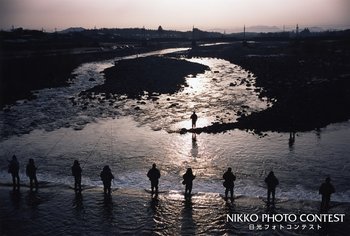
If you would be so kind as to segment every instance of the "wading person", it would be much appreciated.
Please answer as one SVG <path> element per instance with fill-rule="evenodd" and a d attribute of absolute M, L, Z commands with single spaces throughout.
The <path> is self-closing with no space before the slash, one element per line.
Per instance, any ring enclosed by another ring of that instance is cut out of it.
<path fill-rule="evenodd" d="M 30 182 L 30 190 L 33 190 L 33 186 L 35 186 L 35 189 L 38 190 L 38 183 L 36 175 L 37 167 L 36 167 L 33 159 L 31 158 L 30 158 L 28 163 L 26 167 L 26 174 L 29 178 Z"/>
<path fill-rule="evenodd" d="M 194 175 L 193 174 L 192 169 L 190 168 L 188 168 L 186 172 L 183 176 L 183 182 L 182 182 L 185 186 L 185 197 L 187 196 L 191 196 L 191 193 L 193 184 L 193 180 L 194 180 L 196 176 Z"/>
<path fill-rule="evenodd" d="M 160 171 L 156 168 L 156 164 L 155 163 L 151 166 L 153 167 L 148 171 L 147 176 L 151 182 L 151 194 L 153 195 L 155 189 L 156 196 L 158 193 L 158 189 L 159 179 L 161 175 L 160 176 Z"/>
<path fill-rule="evenodd" d="M 227 202 L 228 192 L 230 192 L 231 201 L 233 201 L 234 182 L 236 179 L 235 175 L 232 173 L 232 169 L 230 166 L 224 174 L 223 173 L 223 178 L 224 180 L 223 185 L 225 188 L 225 199 Z"/>
<path fill-rule="evenodd" d="M 113 174 L 112 174 L 111 170 L 107 164 L 103 169 L 100 175 L 102 182 L 103 180 L 104 189 L 104 193 L 110 195 L 111 193 L 111 182 L 114 178 Z"/>
<path fill-rule="evenodd" d="M 13 186 L 13 190 L 19 190 L 20 186 L 19 169 L 19 163 L 16 156 L 14 154 L 11 161 L 9 161 L 8 170 L 8 172 L 11 173 L 12 177 Z"/>
<path fill-rule="evenodd" d="M 330 202 L 331 194 L 336 192 L 334 186 L 329 182 L 331 181 L 330 177 L 327 177 L 324 183 L 322 183 L 319 189 L 319 194 L 323 195 L 322 196 L 321 207 L 321 211 L 328 211 L 330 204 Z"/>
<path fill-rule="evenodd" d="M 194 110 L 192 114 L 190 117 L 192 121 L 192 128 L 196 128 L 196 124 L 198 117 L 195 112 Z"/>
<path fill-rule="evenodd" d="M 79 164 L 78 160 L 75 160 L 72 167 L 71 166 L 72 176 L 74 176 L 74 189 L 77 193 L 77 191 L 81 192 L 81 180 L 82 170 L 80 166 L 80 162 Z"/>
<path fill-rule="evenodd" d="M 275 202 L 275 191 L 276 187 L 279 183 L 278 179 L 275 176 L 273 171 L 270 171 L 270 172 L 266 178 L 265 177 L 265 182 L 267 185 L 267 190 L 268 188 L 267 195 L 267 203 L 270 204 L 270 203 L 274 204 Z M 269 200 L 271 200 L 270 197 L 272 194 L 272 201 Z"/>

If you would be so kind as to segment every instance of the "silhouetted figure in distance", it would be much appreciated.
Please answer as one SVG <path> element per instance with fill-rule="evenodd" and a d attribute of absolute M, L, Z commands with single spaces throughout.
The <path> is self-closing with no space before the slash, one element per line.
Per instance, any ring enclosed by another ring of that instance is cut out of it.
<path fill-rule="evenodd" d="M 267 185 L 268 192 L 267 193 L 267 202 L 268 204 L 272 203 L 274 206 L 275 198 L 275 191 L 276 187 L 279 183 L 278 179 L 275 176 L 273 171 L 270 171 L 270 172 L 266 178 L 265 177 L 265 182 Z M 272 195 L 272 200 L 270 203 L 270 195 Z"/>
<path fill-rule="evenodd" d="M 289 145 L 290 147 L 294 145 L 295 141 L 295 132 L 290 132 L 289 143 Z"/>
<path fill-rule="evenodd" d="M 191 193 L 193 184 L 193 180 L 194 180 L 196 176 L 194 175 L 193 174 L 192 169 L 190 168 L 188 168 L 186 172 L 183 176 L 183 183 L 185 186 L 185 198 L 188 194 L 188 196 L 191 196 Z"/>
<path fill-rule="evenodd" d="M 335 189 L 333 185 L 329 182 L 331 181 L 330 177 L 327 177 L 324 183 L 322 183 L 319 189 L 319 194 L 321 194 L 322 195 L 321 210 L 327 212 L 329 208 L 331 194 L 334 193 L 335 193 Z"/>
<path fill-rule="evenodd" d="M 104 193 L 110 195 L 111 193 L 111 182 L 114 178 L 113 174 L 112 174 L 111 170 L 107 164 L 106 166 L 104 166 L 103 170 L 100 175 L 102 182 L 103 180 L 104 189 Z"/>
<path fill-rule="evenodd" d="M 148 171 L 147 176 L 151 182 L 151 194 L 153 195 L 155 189 L 156 196 L 158 193 L 158 189 L 159 179 L 161 175 L 160 176 L 160 171 L 156 168 L 156 164 L 155 163 L 151 166 L 153 167 Z"/>
<path fill-rule="evenodd" d="M 235 175 L 232 173 L 232 169 L 230 166 L 224 174 L 223 173 L 223 177 L 224 181 L 223 184 L 225 188 L 225 199 L 227 202 L 228 193 L 230 190 L 231 200 L 232 202 L 234 198 L 233 199 L 234 182 L 236 179 Z"/>
<path fill-rule="evenodd" d="M 28 163 L 26 167 L 26 175 L 29 177 L 30 181 L 30 190 L 33 190 L 33 185 L 34 185 L 36 190 L 38 190 L 38 183 L 36 175 L 37 167 L 36 167 L 33 159 L 31 158 L 30 158 Z"/>
<path fill-rule="evenodd" d="M 196 128 L 196 124 L 198 117 L 195 112 L 194 110 L 193 112 L 190 118 L 191 118 L 192 122 L 192 128 Z"/>
<path fill-rule="evenodd" d="M 81 182 L 82 168 L 80 166 L 80 162 L 79 164 L 78 160 L 75 160 L 72 167 L 71 166 L 72 176 L 74 176 L 74 189 L 77 193 L 77 191 L 81 192 Z"/>
<path fill-rule="evenodd" d="M 19 163 L 16 156 L 14 154 L 11 161 L 9 161 L 8 169 L 8 173 L 11 173 L 12 177 L 13 185 L 13 190 L 19 190 L 20 186 L 19 169 Z"/>
<path fill-rule="evenodd" d="M 290 117 L 289 132 L 290 136 L 289 137 L 289 146 L 292 147 L 294 145 L 295 141 L 295 133 L 296 135 L 295 126 L 295 119 L 294 115 L 291 115 Z"/>

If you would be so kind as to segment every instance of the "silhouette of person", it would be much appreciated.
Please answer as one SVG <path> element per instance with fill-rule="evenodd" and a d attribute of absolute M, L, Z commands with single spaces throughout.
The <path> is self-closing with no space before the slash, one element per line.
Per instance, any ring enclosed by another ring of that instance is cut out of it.
<path fill-rule="evenodd" d="M 196 128 L 196 124 L 198 117 L 195 112 L 194 110 L 192 114 L 190 117 L 192 121 L 192 128 Z"/>
<path fill-rule="evenodd" d="M 188 194 L 188 196 L 191 196 L 191 193 L 193 184 L 193 180 L 194 180 L 196 176 L 194 175 L 193 174 L 192 169 L 190 168 L 188 168 L 186 172 L 183 176 L 183 182 L 182 182 L 185 186 L 185 198 Z"/>
<path fill-rule="evenodd" d="M 321 209 L 323 211 L 328 211 L 329 207 L 330 199 L 332 193 L 335 193 L 335 189 L 333 185 L 329 182 L 331 181 L 330 177 L 327 177 L 324 183 L 322 183 L 319 189 L 319 194 L 323 195 L 322 196 Z"/>
<path fill-rule="evenodd" d="M 294 145 L 295 141 L 295 132 L 290 132 L 289 143 L 289 145 L 290 147 Z"/>
<path fill-rule="evenodd" d="M 9 161 L 8 170 L 9 174 L 10 172 L 12 176 L 13 186 L 13 190 L 14 190 L 18 189 L 19 191 L 20 186 L 19 169 L 19 163 L 16 156 L 14 154 L 11 161 Z"/>
<path fill-rule="evenodd" d="M 276 187 L 279 183 L 278 179 L 275 176 L 273 171 L 270 171 L 270 172 L 266 178 L 265 177 L 265 182 L 267 185 L 267 190 L 268 188 L 267 195 L 267 200 L 268 204 L 272 203 L 273 205 L 275 201 L 275 191 Z M 272 200 L 270 203 L 270 195 L 272 195 Z"/>
<path fill-rule="evenodd" d="M 103 180 L 104 189 L 104 193 L 110 195 L 111 193 L 111 182 L 114 177 L 111 171 L 111 170 L 107 164 L 103 169 L 100 175 L 102 182 Z"/>
<path fill-rule="evenodd" d="M 234 183 L 235 179 L 236 181 L 236 176 L 232 173 L 232 169 L 230 166 L 224 174 L 223 173 L 223 177 L 224 181 L 223 184 L 225 188 L 225 200 L 227 200 L 228 194 L 229 190 L 230 191 L 231 199 L 231 201 L 233 201 L 233 197 Z"/>
<path fill-rule="evenodd" d="M 160 171 L 156 168 L 156 164 L 154 163 L 153 162 L 152 168 L 148 171 L 147 176 L 151 182 L 151 194 L 153 195 L 155 189 L 156 196 L 158 193 L 158 189 L 159 179 L 161 175 L 160 176 Z"/>
<path fill-rule="evenodd" d="M 75 160 L 72 167 L 71 166 L 72 176 L 74 176 L 74 181 L 75 181 L 74 185 L 74 189 L 77 193 L 77 191 L 81 192 L 81 182 L 82 168 L 80 166 L 80 162 L 79 164 L 78 160 Z"/>
<path fill-rule="evenodd" d="M 38 190 L 38 183 L 36 175 L 37 167 L 36 167 L 33 159 L 31 158 L 30 158 L 28 163 L 26 167 L 26 175 L 29 177 L 30 181 L 30 190 L 33 190 L 33 185 L 34 185 L 36 190 Z"/>

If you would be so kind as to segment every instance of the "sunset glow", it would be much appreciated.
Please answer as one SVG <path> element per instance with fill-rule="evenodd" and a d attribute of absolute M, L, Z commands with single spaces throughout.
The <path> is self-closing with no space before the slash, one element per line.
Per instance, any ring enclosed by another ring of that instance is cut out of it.
<path fill-rule="evenodd" d="M 231 31 L 240 27 L 244 24 L 248 26 L 262 25 L 277 26 L 298 24 L 302 26 L 349 26 L 350 22 L 348 13 L 349 1 L 343 0 L 286 0 L 282 1 L 274 0 L 220 0 L 216 1 L 210 0 L 150 0 L 146 1 L 140 0 L 106 0 L 102 1 L 88 0 L 78 0 L 74 1 L 64 0 L 54 0 L 50 1 L 42 0 L 0 0 L 1 28 L 5 29 L 13 26 L 18 27 L 53 30 L 76 26 L 88 28 L 100 27 L 113 28 L 137 27 L 156 28 L 161 25 L 166 29 L 188 30 L 194 25 L 199 28 L 206 30 L 224 30 Z"/>

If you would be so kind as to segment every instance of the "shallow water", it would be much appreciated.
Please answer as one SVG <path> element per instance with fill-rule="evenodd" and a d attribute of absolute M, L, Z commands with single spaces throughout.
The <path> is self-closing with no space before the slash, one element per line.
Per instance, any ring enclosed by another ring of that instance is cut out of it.
<path fill-rule="evenodd" d="M 102 70 L 113 65 L 113 60 L 83 64 L 74 71 L 70 86 L 37 91 L 37 99 L 30 101 L 21 101 L 7 111 L 0 111 L 0 158 L 0 183 L 10 183 L 10 177 L 7 171 L 7 160 L 15 153 L 21 164 L 21 180 L 26 182 L 24 168 L 28 158 L 34 158 L 38 169 L 38 179 L 56 185 L 71 185 L 70 167 L 75 159 L 79 160 L 83 169 L 83 179 L 84 189 L 103 185 L 98 176 L 104 165 L 110 165 L 116 178 L 113 183 L 113 188 L 142 190 L 150 187 L 146 174 L 153 162 L 157 163 L 162 175 L 160 185 L 161 191 L 176 191 L 168 197 L 181 197 L 179 193 L 183 188 L 181 177 L 187 167 L 192 167 L 197 177 L 194 183 L 193 193 L 216 195 L 223 192 L 222 175 L 230 165 L 237 177 L 234 193 L 238 196 L 263 197 L 266 193 L 264 179 L 269 171 L 273 170 L 281 182 L 276 194 L 278 198 L 300 200 L 319 200 L 318 188 L 326 176 L 330 175 L 337 191 L 332 197 L 333 201 L 350 202 L 350 145 L 350 122 L 335 124 L 314 132 L 298 133 L 294 145 L 289 145 L 289 134 L 279 133 L 269 133 L 262 138 L 243 131 L 236 130 L 214 135 L 208 134 L 197 135 L 195 139 L 191 134 L 181 135 L 173 132 L 181 128 L 190 128 L 189 116 L 194 108 L 199 116 L 197 126 L 205 126 L 213 122 L 235 121 L 239 113 L 247 113 L 264 109 L 271 104 L 265 99 L 258 97 L 259 88 L 254 87 L 254 75 L 224 60 L 209 58 L 193 58 L 188 60 L 208 65 L 212 69 L 196 76 L 188 76 L 187 80 L 188 86 L 174 95 L 161 95 L 154 99 L 131 100 L 122 96 L 110 99 L 100 96 L 93 100 L 87 101 L 78 97 L 79 93 L 104 81 Z M 175 204 L 184 204 L 182 200 L 160 210 L 155 217 L 151 227 L 148 221 L 142 222 L 139 231 L 133 228 L 132 232 L 141 233 L 155 227 L 164 235 L 173 232 L 180 232 L 184 226 L 186 233 L 206 233 L 206 221 L 200 223 L 203 216 L 194 214 L 196 207 L 189 211 Z M 127 218 L 116 224 L 122 214 L 112 217 L 107 225 L 120 225 L 111 233 L 128 231 L 129 224 Z M 171 211 L 183 216 L 185 223 L 170 227 L 164 215 Z M 225 208 L 218 203 L 209 202 L 198 205 L 209 211 L 212 205 L 219 209 L 214 215 L 221 217 Z M 170 53 L 177 50 L 173 49 L 137 56 L 143 56 Z M 219 234 L 227 233 L 227 228 L 216 227 Z M 61 228 L 64 235 L 65 222 L 55 228 Z M 131 215 L 146 214 L 135 210 Z M 90 208 L 90 214 L 100 214 Z M 207 232 L 215 232 L 214 227 Z M 152 214 L 148 209 L 146 216 Z M 167 204 L 173 200 L 166 199 Z M 75 219 L 80 219 L 79 213 Z M 205 201 L 212 201 L 207 197 Z"/>
<path fill-rule="evenodd" d="M 192 167 L 197 177 L 195 183 L 194 191 L 209 192 L 222 192 L 222 175 L 228 166 L 232 166 L 233 170 L 237 177 L 235 194 L 250 196 L 265 196 L 264 178 L 270 170 L 274 170 L 281 183 L 277 193 L 281 198 L 319 200 L 317 189 L 326 175 L 330 174 L 337 190 L 333 200 L 349 202 L 349 159 L 348 159 L 350 135 L 348 123 L 333 125 L 323 130 L 319 137 L 317 133 L 301 133 L 297 135 L 294 147 L 289 147 L 288 142 L 289 134 L 269 133 L 267 137 L 261 138 L 243 131 L 232 131 L 218 135 L 200 134 L 194 142 L 191 134 L 181 135 L 174 133 L 170 134 L 163 130 L 159 131 L 154 131 L 147 126 L 141 126 L 131 118 L 120 118 L 118 119 L 105 119 L 95 123 L 88 123 L 83 130 L 74 130 L 70 128 L 63 128 L 49 132 L 41 130 L 37 130 L 19 137 L 13 137 L 1 143 L 1 156 L 10 158 L 10 154 L 16 153 L 22 163 L 22 176 L 24 180 L 24 162 L 30 157 L 35 159 L 39 169 L 38 174 L 40 179 L 56 183 L 71 183 L 70 167 L 74 159 L 80 160 L 84 172 L 83 184 L 90 186 L 102 185 L 98 176 L 104 165 L 110 165 L 116 177 L 113 185 L 123 188 L 134 188 L 141 189 L 149 187 L 148 179 L 144 176 L 153 162 L 157 163 L 162 173 L 160 188 L 167 190 L 182 190 L 181 177 L 187 167 Z M 6 162 L 2 162 L 2 179 L 8 179 L 6 168 Z"/>
<path fill-rule="evenodd" d="M 349 228 L 346 224 L 334 223 L 327 225 L 313 223 L 314 227 L 321 226 L 320 230 L 301 230 L 303 223 L 299 221 L 293 222 L 293 225 L 300 225 L 300 230 L 279 229 L 280 225 L 287 227 L 289 221 L 282 223 L 265 223 L 260 220 L 256 223 L 238 222 L 231 222 L 227 220 L 227 214 L 255 214 L 260 217 L 268 211 L 263 200 L 256 198 L 238 197 L 232 202 L 225 202 L 221 195 L 213 193 L 196 193 L 189 199 L 184 199 L 182 192 L 177 191 L 163 192 L 156 198 L 152 198 L 145 191 L 132 189 L 114 189 L 111 196 L 103 196 L 102 189 L 96 188 L 85 189 L 82 194 L 74 194 L 72 190 L 63 185 L 44 186 L 37 192 L 31 192 L 27 189 L 22 189 L 20 193 L 16 193 L 0 188 L 0 200 L 4 203 L 0 205 L 0 224 L 0 233 L 7 235 L 122 235 L 253 235 L 319 235 L 319 232 L 326 230 L 333 235 L 346 235 Z M 273 211 L 276 214 L 317 214 L 318 202 L 278 200 Z M 349 205 L 338 204 L 331 209 L 330 213 L 349 212 Z M 259 230 L 255 228 L 259 224 L 264 226 L 269 225 L 269 229 Z M 276 229 L 271 229 L 274 224 Z M 254 225 L 254 229 L 249 227 Z M 344 219 L 349 220 L 348 216 Z"/>

